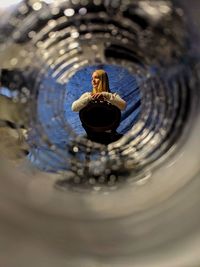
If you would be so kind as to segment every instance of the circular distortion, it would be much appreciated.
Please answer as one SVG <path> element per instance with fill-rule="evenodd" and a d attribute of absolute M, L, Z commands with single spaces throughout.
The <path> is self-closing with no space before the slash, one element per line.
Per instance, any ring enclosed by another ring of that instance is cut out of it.
<path fill-rule="evenodd" d="M 73 170 L 75 180 L 88 185 L 90 178 L 95 184 L 102 180 L 110 181 L 110 175 L 114 180 L 126 180 L 126 176 L 133 172 L 135 177 L 143 171 L 145 167 L 149 168 L 161 161 L 163 155 L 173 147 L 178 147 L 184 128 L 191 112 L 191 106 L 195 108 L 195 102 L 191 105 L 191 101 L 195 101 L 191 95 L 190 81 L 193 77 L 189 55 L 189 35 L 182 15 L 178 9 L 174 9 L 171 2 L 152 4 L 137 1 L 133 4 L 123 3 L 86 2 L 82 7 L 80 3 L 62 1 L 49 4 L 42 2 L 36 11 L 35 4 L 26 6 L 27 14 L 21 14 L 20 10 L 26 9 L 19 6 L 18 18 L 20 26 L 12 30 L 12 37 L 16 43 L 23 43 L 31 51 L 27 52 L 32 66 L 31 75 L 37 77 L 30 89 L 35 101 L 34 111 L 35 117 L 33 130 L 30 134 L 30 144 L 32 148 L 29 157 L 33 162 L 37 162 L 39 167 L 48 171 Z M 106 147 L 91 143 L 83 138 L 84 132 L 76 125 L 77 120 L 69 109 L 73 97 L 77 97 L 90 88 L 89 82 L 92 70 L 103 68 L 108 71 L 111 87 L 119 92 L 128 103 L 128 107 L 123 116 L 120 129 L 124 135 L 119 141 Z M 103 168 L 96 168 L 96 164 L 103 161 Z M 155 12 L 156 16 L 150 13 L 149 9 Z M 122 177 L 118 174 L 122 172 Z"/>
<path fill-rule="evenodd" d="M 199 40 L 191 29 L 189 11 L 174 5 L 179 1 L 105 1 L 101 0 L 85 1 L 45 1 L 21 1 L 15 8 L 9 18 L 1 19 L 1 39 L 0 52 L 2 67 L 6 72 L 4 79 L 6 85 L 15 100 L 15 91 L 21 99 L 27 98 L 28 111 L 23 122 L 28 120 L 27 133 L 27 141 L 29 152 L 26 163 L 30 163 L 38 169 L 26 175 L 21 167 L 14 172 L 3 168 L 1 199 L 16 209 L 15 216 L 2 208 L 2 219 L 1 235 L 10 248 L 15 262 L 8 256 L 6 260 L 10 266 L 19 266 L 22 262 L 32 267 L 31 258 L 43 263 L 44 257 L 37 247 L 45 248 L 45 252 L 50 258 L 48 266 L 66 266 L 66 259 L 70 266 L 83 266 L 108 265 L 133 267 L 168 266 L 193 266 L 199 259 L 198 203 L 199 171 L 199 79 L 198 48 L 193 44 Z M 127 109 L 122 112 L 121 122 L 118 130 L 123 136 L 117 141 L 106 146 L 87 140 L 77 114 L 71 112 L 71 103 L 84 92 L 91 90 L 90 80 L 92 72 L 98 68 L 106 70 L 110 81 L 111 91 L 119 93 L 127 102 Z M 27 250 L 25 258 L 20 247 L 15 253 L 13 236 L 20 237 Z M 40 235 L 45 238 L 38 241 Z M 8 197 L 4 192 L 10 192 Z"/>

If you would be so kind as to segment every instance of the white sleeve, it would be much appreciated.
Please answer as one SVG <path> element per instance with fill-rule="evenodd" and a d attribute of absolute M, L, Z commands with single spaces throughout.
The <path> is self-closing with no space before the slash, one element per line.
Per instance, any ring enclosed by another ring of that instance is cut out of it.
<path fill-rule="evenodd" d="M 126 103 L 118 94 L 114 93 L 114 94 L 106 92 L 104 92 L 102 93 L 105 98 L 105 100 L 106 100 L 117 107 L 121 110 L 124 110 L 125 109 L 127 104 Z"/>
<path fill-rule="evenodd" d="M 77 100 L 72 103 L 72 111 L 77 112 L 84 108 L 92 99 L 92 97 L 90 93 L 88 92 L 86 93 L 85 93 Z"/>

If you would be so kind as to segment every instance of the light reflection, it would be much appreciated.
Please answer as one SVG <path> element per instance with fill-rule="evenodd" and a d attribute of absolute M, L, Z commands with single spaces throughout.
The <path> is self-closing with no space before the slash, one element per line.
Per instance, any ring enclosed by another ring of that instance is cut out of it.
<path fill-rule="evenodd" d="M 41 0 L 47 4 L 51 4 L 56 0 Z"/>
<path fill-rule="evenodd" d="M 157 21 L 159 20 L 165 15 L 169 14 L 171 11 L 171 3 L 168 1 L 157 1 L 153 0 L 154 1 L 141 1 L 140 0 L 139 5 L 145 14 L 149 16 L 154 20 Z"/>
<path fill-rule="evenodd" d="M 42 4 L 39 2 L 35 2 L 32 6 L 33 10 L 38 11 L 42 8 Z"/>
<path fill-rule="evenodd" d="M 79 10 L 79 14 L 82 15 L 86 15 L 87 11 L 87 9 L 83 7 L 84 8 L 80 8 Z"/>
<path fill-rule="evenodd" d="M 74 15 L 75 13 L 74 9 L 70 8 L 69 8 L 65 10 L 64 13 L 67 17 L 70 17 Z"/>
<path fill-rule="evenodd" d="M 13 5 L 17 5 L 18 4 L 23 1 L 21 0 L 2 0 L 4 1 L 1 0 L 0 3 L 0 9 L 3 8 L 7 8 Z"/>

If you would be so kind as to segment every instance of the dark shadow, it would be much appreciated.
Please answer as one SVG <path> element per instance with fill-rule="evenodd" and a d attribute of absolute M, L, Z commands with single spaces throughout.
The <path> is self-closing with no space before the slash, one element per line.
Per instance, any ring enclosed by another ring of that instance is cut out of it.
<path fill-rule="evenodd" d="M 79 116 L 82 123 L 82 125 L 85 130 L 87 134 L 87 138 L 92 141 L 106 145 L 108 145 L 108 144 L 116 141 L 122 137 L 122 134 L 117 133 L 116 129 L 117 129 L 120 123 L 121 119 L 121 111 L 115 106 L 107 102 L 103 101 L 91 101 L 88 105 L 79 112 Z"/>

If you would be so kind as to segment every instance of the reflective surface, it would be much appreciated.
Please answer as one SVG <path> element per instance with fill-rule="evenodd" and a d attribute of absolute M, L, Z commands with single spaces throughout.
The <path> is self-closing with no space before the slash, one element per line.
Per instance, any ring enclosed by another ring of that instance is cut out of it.
<path fill-rule="evenodd" d="M 195 12 L 198 8 L 199 4 L 188 7 L 187 2 L 155 1 L 93 1 L 33 1 L 21 2 L 1 18 L 1 46 L 0 46 L 2 93 L 10 98 L 1 97 L 1 141 L 2 149 L 1 200 L 1 235 L 5 249 L 0 254 L 4 266 L 111 266 L 199 266 L 199 219 L 198 215 L 199 161 L 199 72 L 198 57 L 199 53 L 198 16 Z M 99 66 L 109 72 L 111 87 L 122 95 L 128 103 L 119 129 L 124 135 L 119 141 L 106 147 L 86 140 L 76 116 L 69 110 L 72 101 L 88 90 L 91 71 Z"/>

